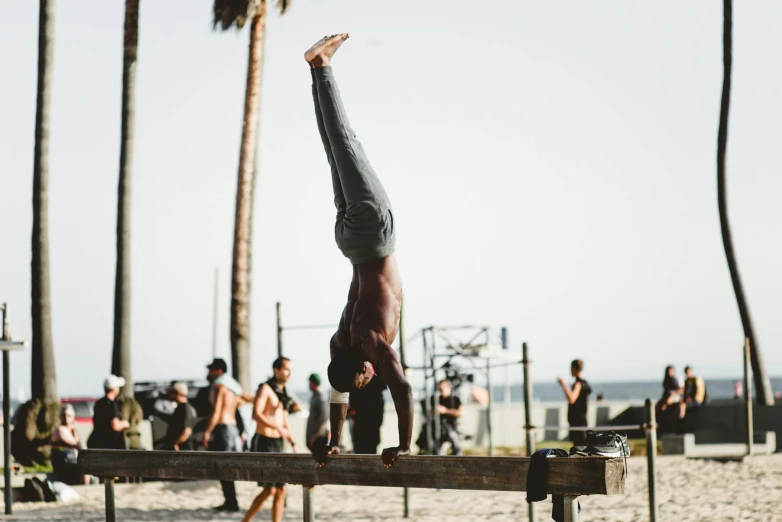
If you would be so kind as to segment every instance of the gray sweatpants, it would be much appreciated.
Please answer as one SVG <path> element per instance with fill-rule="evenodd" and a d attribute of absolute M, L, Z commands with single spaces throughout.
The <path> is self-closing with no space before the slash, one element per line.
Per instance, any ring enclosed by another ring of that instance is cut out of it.
<path fill-rule="evenodd" d="M 354 265 L 390 255 L 394 252 L 395 244 L 394 221 L 389 199 L 377 176 L 371 166 L 355 133 L 350 126 L 331 67 L 312 68 L 313 84 L 313 94 L 317 123 L 331 170 L 337 216 L 335 227 L 335 239 L 340 250 Z"/>

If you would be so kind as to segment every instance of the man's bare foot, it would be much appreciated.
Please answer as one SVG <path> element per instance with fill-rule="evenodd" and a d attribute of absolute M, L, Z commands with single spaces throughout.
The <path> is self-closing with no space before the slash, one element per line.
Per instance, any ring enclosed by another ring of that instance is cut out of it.
<path fill-rule="evenodd" d="M 315 43 L 304 55 L 305 60 L 314 68 L 330 65 L 330 61 L 334 54 L 344 41 L 350 37 L 348 33 L 327 36 Z"/>

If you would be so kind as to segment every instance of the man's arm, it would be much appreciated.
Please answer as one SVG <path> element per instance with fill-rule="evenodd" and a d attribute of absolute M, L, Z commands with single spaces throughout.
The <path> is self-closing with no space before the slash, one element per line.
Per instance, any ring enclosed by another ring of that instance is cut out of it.
<path fill-rule="evenodd" d="M 373 355 L 375 360 L 373 362 L 378 375 L 388 387 L 394 403 L 398 418 L 399 447 L 383 449 L 383 461 L 386 467 L 390 467 L 398 456 L 409 454 L 412 436 L 413 405 L 412 388 L 406 379 L 400 362 L 396 354 L 388 342 L 377 332 L 370 332 L 367 339 L 364 343 L 365 353 Z"/>
<path fill-rule="evenodd" d="M 456 418 L 460 418 L 463 413 L 463 407 L 461 404 L 459 407 L 454 409 L 441 406 L 439 407 L 439 411 L 441 415 L 447 415 Z"/>
<path fill-rule="evenodd" d="M 579 396 L 581 389 L 581 382 L 576 382 L 571 390 L 563 379 L 559 379 L 559 382 L 566 396 L 566 398 L 569 404 L 574 404 Z"/>
<path fill-rule="evenodd" d="M 178 446 L 184 443 L 189 439 L 192 434 L 192 428 L 188 427 L 186 427 L 175 442 L 174 446 L 178 449 Z"/>
<path fill-rule="evenodd" d="M 343 403 L 335 403 L 331 397 L 329 413 L 331 437 L 326 448 L 313 448 L 313 455 L 319 468 L 325 466 L 326 456 L 339 454 L 342 427 L 347 416 L 348 406 L 347 402 Z M 350 345 L 349 319 L 352 315 L 353 308 L 358 295 L 358 279 L 356 266 L 354 268 L 354 273 L 349 292 L 348 301 L 341 317 L 337 331 L 330 340 L 330 358 L 334 359 L 343 347 L 343 339 L 346 347 Z"/>
<path fill-rule="evenodd" d="M 111 428 L 113 431 L 120 432 L 130 427 L 130 422 L 127 420 L 122 420 L 119 408 L 116 402 L 112 402 L 113 410 L 113 417 L 111 421 Z"/>
<path fill-rule="evenodd" d="M 335 403 L 330 401 L 329 414 L 331 435 L 327 454 L 339 453 L 342 427 L 347 416 L 348 407 L 348 403 Z M 330 353 L 331 359 L 335 358 L 342 348 L 341 338 L 345 336 L 347 322 L 345 318 L 349 310 L 352 311 L 354 302 L 350 301 L 350 296 L 354 293 L 354 282 L 351 282 L 348 304 L 340 320 L 340 324 L 337 331 L 332 337 L 330 341 Z M 355 291 L 357 294 L 357 284 Z M 331 449 L 336 447 L 336 451 Z"/>
<path fill-rule="evenodd" d="M 348 406 L 347 402 L 343 404 L 337 403 L 330 403 L 330 420 L 331 436 L 329 446 L 339 448 L 340 445 L 341 433 L 344 422 L 347 416 Z"/>
<path fill-rule="evenodd" d="M 114 418 L 111 422 L 111 427 L 113 431 L 119 432 L 125 429 L 129 428 L 130 424 L 128 420 L 122 420 L 118 418 Z"/>
<path fill-rule="evenodd" d="M 287 437 L 286 439 L 291 445 L 293 453 L 297 453 L 297 448 L 295 440 L 293 439 L 288 420 L 289 419 L 287 410 L 283 409 L 283 427 L 287 433 Z"/>

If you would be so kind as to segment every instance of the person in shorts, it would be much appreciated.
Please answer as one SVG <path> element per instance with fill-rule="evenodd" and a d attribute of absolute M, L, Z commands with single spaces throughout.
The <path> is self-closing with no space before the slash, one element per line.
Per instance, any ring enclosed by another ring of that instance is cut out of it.
<path fill-rule="evenodd" d="M 288 412 L 291 405 L 294 401 L 288 392 L 285 386 L 290 377 L 291 371 L 291 363 L 289 359 L 284 357 L 278 357 L 273 364 L 274 376 L 259 386 L 254 403 L 253 417 L 256 422 L 256 432 L 251 441 L 250 451 L 262 453 L 282 453 L 284 449 L 283 444 L 286 440 L 291 444 L 294 454 L 297 449 L 296 444 L 291 435 L 288 422 Z M 273 496 L 272 515 L 272 522 L 281 522 L 282 520 L 286 489 L 284 483 L 258 483 L 264 489 L 257 495 L 242 521 L 250 522 L 260 510 L 266 499 Z"/>

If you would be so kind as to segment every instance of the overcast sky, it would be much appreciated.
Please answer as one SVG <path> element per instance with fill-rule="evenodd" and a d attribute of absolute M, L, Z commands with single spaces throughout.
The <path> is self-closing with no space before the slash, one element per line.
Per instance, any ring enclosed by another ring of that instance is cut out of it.
<path fill-rule="evenodd" d="M 566 375 L 572 357 L 586 359 L 585 375 L 594 380 L 659 379 L 666 364 L 692 364 L 702 376 L 739 376 L 743 335 L 721 243 L 716 198 L 716 141 L 721 83 L 721 2 L 501 1 L 479 3 L 462 0 L 371 2 L 364 0 L 295 0 L 286 16 L 269 18 L 263 86 L 260 161 L 254 228 L 252 318 L 252 377 L 265 380 L 276 352 L 274 302 L 282 301 L 285 324 L 336 324 L 347 294 L 352 269 L 333 241 L 334 208 L 328 167 L 316 128 L 304 51 L 325 33 L 351 32 L 333 63 L 352 123 L 394 203 L 408 336 L 427 324 L 508 325 L 513 350 L 529 341 L 537 381 Z M 132 321 L 133 370 L 136 380 L 202 377 L 211 355 L 213 276 L 220 269 L 218 352 L 229 360 L 229 290 L 234 207 L 249 31 L 220 33 L 211 29 L 211 0 L 141 1 L 135 152 L 132 188 Z M 53 336 L 61 395 L 98 394 L 109 368 L 112 345 L 116 207 L 121 99 L 123 1 L 57 1 L 51 129 L 50 226 Z M 735 5 L 734 70 L 728 157 L 729 208 L 738 260 L 766 364 L 772 376 L 782 374 L 782 267 L 779 147 L 782 116 L 781 2 L 768 0 Z M 38 2 L 0 2 L 0 299 L 11 305 L 13 335 L 30 338 L 30 242 L 38 24 Z M 292 359 L 297 389 L 311 371 L 326 371 L 330 330 L 285 333 L 285 351 Z M 13 355 L 13 389 L 29 389 L 29 353 Z"/>

